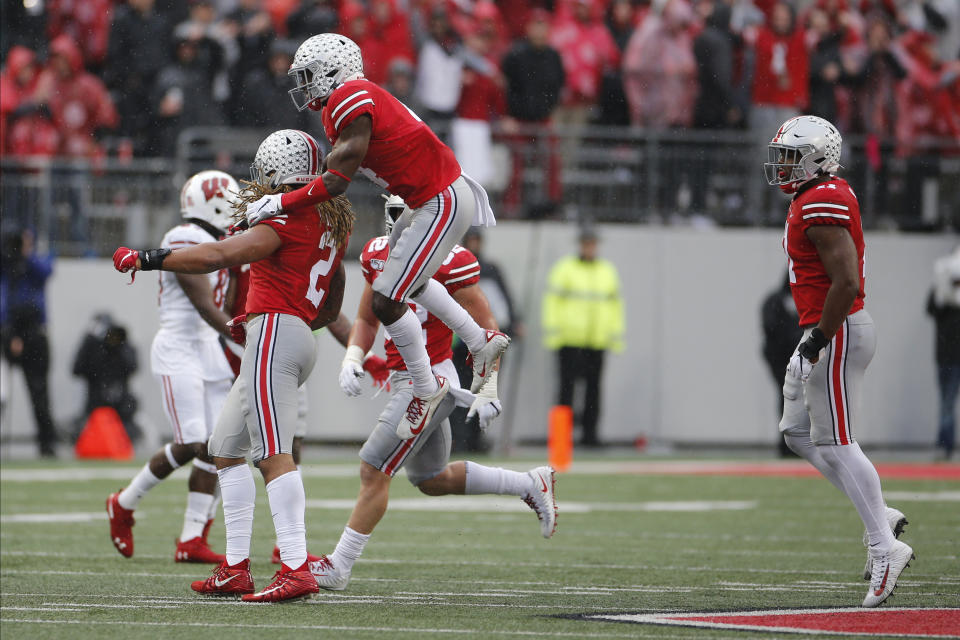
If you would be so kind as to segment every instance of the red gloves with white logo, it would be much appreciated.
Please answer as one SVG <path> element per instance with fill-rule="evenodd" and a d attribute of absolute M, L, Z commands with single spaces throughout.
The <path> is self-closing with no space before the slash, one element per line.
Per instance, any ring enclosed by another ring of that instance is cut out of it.
<path fill-rule="evenodd" d="M 386 392 L 390 392 L 389 377 L 390 372 L 386 364 L 386 360 L 370 352 L 363 361 L 362 368 L 371 375 L 373 385 L 377 387 L 382 387 Z"/>
<path fill-rule="evenodd" d="M 245 329 L 246 313 L 232 318 L 227 324 L 227 326 L 230 330 L 231 339 L 239 345 L 244 346 L 246 339 L 246 327 Z"/>

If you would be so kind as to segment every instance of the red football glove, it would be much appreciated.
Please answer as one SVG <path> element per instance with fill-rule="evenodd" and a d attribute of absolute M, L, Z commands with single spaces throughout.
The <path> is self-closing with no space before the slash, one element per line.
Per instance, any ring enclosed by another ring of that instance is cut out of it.
<path fill-rule="evenodd" d="M 113 259 L 115 269 L 122 273 L 126 273 L 131 270 L 136 270 L 140 252 L 126 247 L 120 247 L 114 252 Z"/>
<path fill-rule="evenodd" d="M 239 345 L 244 346 L 246 339 L 246 330 L 245 326 L 246 314 L 242 314 L 230 320 L 226 325 L 229 327 L 232 340 Z"/>
<path fill-rule="evenodd" d="M 371 354 L 364 359 L 363 364 L 363 369 L 371 375 L 374 386 L 381 387 L 385 387 L 385 392 L 390 390 L 388 379 L 390 372 L 384 359 L 376 355 Z"/>

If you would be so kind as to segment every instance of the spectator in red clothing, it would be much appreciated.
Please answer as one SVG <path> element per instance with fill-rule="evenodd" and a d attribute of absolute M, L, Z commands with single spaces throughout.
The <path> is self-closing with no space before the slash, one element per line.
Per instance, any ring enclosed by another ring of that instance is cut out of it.
<path fill-rule="evenodd" d="M 53 122 L 62 136 L 60 155 L 76 158 L 90 158 L 103 155 L 103 151 L 96 138 L 101 131 L 116 128 L 119 116 L 102 81 L 84 69 L 80 49 L 69 36 L 61 35 L 51 43 L 48 64 L 40 76 L 34 98 L 39 104 L 45 104 L 50 110 Z"/>
<path fill-rule="evenodd" d="M 902 37 L 901 44 L 906 55 L 907 78 L 897 86 L 897 107 L 898 117 L 896 125 L 897 155 L 907 158 L 906 192 L 900 210 L 903 215 L 900 222 L 902 228 L 914 228 L 922 226 L 921 213 L 924 204 L 923 187 L 927 179 L 938 176 L 941 155 L 937 147 L 945 141 L 960 143 L 960 60 L 954 59 L 944 62 L 939 59 L 936 40 L 930 33 L 913 31 Z"/>
<path fill-rule="evenodd" d="M 466 34 L 464 41 L 465 47 L 477 59 L 486 62 L 485 66 L 464 66 L 461 91 L 456 114 L 451 126 L 451 140 L 453 149 L 461 164 L 464 172 L 486 187 L 490 185 L 494 175 L 491 120 L 501 117 L 505 110 L 504 94 L 502 86 L 503 80 L 498 67 L 489 58 L 491 41 L 477 32 Z"/>
<path fill-rule="evenodd" d="M 809 99 L 809 72 L 804 30 L 797 25 L 793 8 L 788 2 L 780 1 L 772 6 L 769 22 L 758 30 L 753 44 L 754 62 L 753 66 L 752 105 L 748 120 L 751 131 L 751 141 L 758 145 L 752 157 L 765 157 L 771 131 L 776 131 L 782 122 L 806 110 Z M 764 188 L 763 180 L 748 180 L 747 216 L 752 222 L 774 221 L 782 216 L 777 201 L 775 209 L 770 190 Z M 749 176 L 755 173 L 752 164 Z"/>
<path fill-rule="evenodd" d="M 623 67 L 625 91 L 630 109 L 631 124 L 657 129 L 692 126 L 697 90 L 697 64 L 694 54 L 691 27 L 695 16 L 687 0 L 668 0 L 660 14 L 652 11 L 633 34 L 624 53 Z"/>
<path fill-rule="evenodd" d="M 368 30 L 369 41 L 381 44 L 376 59 L 368 60 L 366 43 L 360 44 L 364 57 L 364 72 L 366 77 L 372 81 L 381 84 L 386 81 L 389 64 L 395 59 L 401 58 L 414 62 L 416 57 L 408 16 L 397 5 L 396 0 L 371 0 Z M 369 63 L 374 76 L 367 72 Z"/>
<path fill-rule="evenodd" d="M 47 0 L 45 10 L 47 17 L 47 33 L 51 41 L 64 34 L 70 36 L 80 47 L 86 68 L 99 70 L 105 62 L 112 15 L 113 0 Z"/>
<path fill-rule="evenodd" d="M 602 77 L 605 70 L 619 66 L 620 52 L 602 19 L 602 2 L 598 0 L 561 0 L 551 32 L 550 45 L 561 54 L 566 76 L 566 83 L 563 99 L 563 107 L 557 115 L 558 123 L 568 123 L 575 126 L 584 124 L 588 119 L 591 109 L 597 103 Z"/>
<path fill-rule="evenodd" d="M 473 7 L 474 34 L 485 41 L 483 48 L 486 52 L 485 57 L 495 61 L 500 61 L 510 48 L 511 42 L 500 12 L 496 5 L 491 0 L 479 0 Z"/>
<path fill-rule="evenodd" d="M 9 136 L 13 124 L 16 119 L 26 115 L 21 109 L 30 109 L 29 105 L 25 108 L 25 104 L 29 102 L 36 85 L 39 71 L 35 54 L 32 50 L 19 45 L 11 48 L 6 59 L 6 63 L 0 76 L 0 139 L 2 146 L 0 153 L 12 152 Z"/>

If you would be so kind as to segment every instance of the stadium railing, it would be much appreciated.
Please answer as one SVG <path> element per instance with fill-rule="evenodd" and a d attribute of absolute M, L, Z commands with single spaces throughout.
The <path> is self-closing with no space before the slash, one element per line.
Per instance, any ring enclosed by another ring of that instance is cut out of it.
<path fill-rule="evenodd" d="M 587 126 L 574 131 L 531 126 L 507 130 L 495 125 L 491 132 L 489 193 L 499 216 L 504 219 L 545 217 L 638 223 L 780 226 L 783 219 L 783 203 L 764 181 L 761 164 L 766 158 L 764 140 L 753 140 L 749 131 L 657 130 Z M 0 162 L 0 224 L 5 231 L 26 226 L 35 228 L 42 249 L 47 245 L 61 255 L 108 255 L 117 244 L 144 246 L 156 241 L 179 215 L 178 192 L 185 178 L 201 169 L 218 168 L 245 179 L 256 147 L 269 131 L 257 129 L 189 128 L 179 135 L 176 158 L 106 158 L 95 163 L 72 160 L 4 157 Z M 919 140 L 914 155 L 899 157 L 894 144 L 848 135 L 843 158 L 844 172 L 860 196 L 865 226 L 911 229 L 960 228 L 960 140 Z M 348 194 L 360 212 L 381 207 L 378 187 L 359 179 Z M 552 201 L 549 194 L 549 153 L 557 153 L 563 201 Z M 360 215 L 356 232 L 364 237 L 378 233 L 380 216 Z M 524 164 L 519 193 L 505 199 L 515 162 Z"/>

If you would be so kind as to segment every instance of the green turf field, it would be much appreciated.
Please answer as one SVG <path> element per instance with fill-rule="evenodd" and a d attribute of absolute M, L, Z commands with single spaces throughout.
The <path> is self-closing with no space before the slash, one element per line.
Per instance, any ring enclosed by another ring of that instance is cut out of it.
<path fill-rule="evenodd" d="M 517 499 L 486 497 L 429 498 L 418 494 L 401 475 L 393 482 L 393 504 L 355 568 L 349 590 L 289 604 L 251 605 L 194 596 L 188 583 L 209 574 L 208 566 L 173 563 L 174 538 L 179 534 L 185 497 L 185 475 L 182 470 L 148 495 L 137 512 L 134 558 L 125 560 L 111 547 L 103 500 L 137 470 L 134 465 L 3 463 L 0 537 L 2 638 L 307 638 L 514 638 L 687 638 L 772 637 L 751 633 L 590 621 L 572 617 L 582 613 L 683 611 L 858 606 L 867 589 L 861 575 L 865 558 L 859 519 L 846 499 L 821 478 L 618 474 L 599 457 L 594 464 L 558 477 L 559 525 L 554 539 L 542 540 L 535 516 Z M 889 503 L 906 512 L 910 522 L 903 537 L 918 553 L 890 601 L 891 606 L 960 607 L 960 480 L 883 479 Z M 358 487 L 354 457 L 305 464 L 309 550 L 317 554 L 333 551 Z M 276 568 L 269 561 L 274 529 L 260 480 L 252 559 L 257 588 L 267 585 Z M 222 517 L 210 533 L 214 549 L 223 550 Z M 537 463 L 509 460 L 505 466 L 522 470 Z"/>

